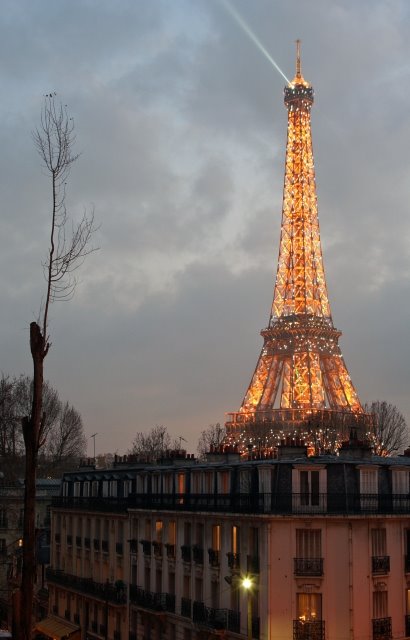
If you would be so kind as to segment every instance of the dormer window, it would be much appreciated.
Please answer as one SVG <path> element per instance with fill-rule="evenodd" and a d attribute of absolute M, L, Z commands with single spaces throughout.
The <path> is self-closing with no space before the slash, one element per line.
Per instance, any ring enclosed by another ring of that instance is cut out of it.
<path fill-rule="evenodd" d="M 293 468 L 292 477 L 293 501 L 293 510 L 296 512 L 307 512 L 323 510 L 326 508 L 326 467 L 318 465 L 313 466 L 303 465 L 298 465 Z"/>

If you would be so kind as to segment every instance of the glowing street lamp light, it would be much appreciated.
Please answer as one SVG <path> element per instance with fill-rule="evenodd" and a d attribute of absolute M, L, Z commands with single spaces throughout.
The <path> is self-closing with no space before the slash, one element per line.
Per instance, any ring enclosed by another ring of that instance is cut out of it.
<path fill-rule="evenodd" d="M 246 591 L 247 597 L 247 634 L 248 640 L 252 640 L 252 593 L 253 582 L 251 578 L 246 576 L 241 580 L 241 584 L 242 588 Z"/>

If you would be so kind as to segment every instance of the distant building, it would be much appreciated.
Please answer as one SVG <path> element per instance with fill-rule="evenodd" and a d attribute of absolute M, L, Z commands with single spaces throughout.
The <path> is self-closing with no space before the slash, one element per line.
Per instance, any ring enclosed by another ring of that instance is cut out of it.
<path fill-rule="evenodd" d="M 7 627 L 10 623 L 11 601 L 13 591 L 19 587 L 21 574 L 23 535 L 24 491 L 24 479 L 9 484 L 3 477 L 0 481 L 0 624 Z M 49 565 L 50 551 L 50 512 L 52 497 L 58 495 L 60 491 L 60 480 L 50 479 L 37 479 L 36 486 L 36 518 L 37 540 L 37 572 L 35 590 L 34 614 L 37 618 L 46 615 L 48 610 L 48 592 L 45 586 L 44 576 L 45 566 Z"/>
<path fill-rule="evenodd" d="M 233 638 L 250 636 L 262 640 L 334 640 L 402 638 L 410 635 L 410 457 L 383 458 L 372 456 L 369 447 L 353 438 L 343 445 L 339 456 L 307 457 L 305 446 L 293 441 L 279 447 L 277 459 L 240 459 L 236 453 L 214 453 L 205 464 L 179 457 L 154 465 L 127 465 L 124 460 L 109 470 L 96 470 L 90 467 L 64 475 L 61 496 L 55 499 L 52 514 L 52 555 L 47 577 L 52 615 L 89 640 L 189 640 L 222 635 Z M 244 589 L 243 578 L 250 577 L 250 591 Z"/>

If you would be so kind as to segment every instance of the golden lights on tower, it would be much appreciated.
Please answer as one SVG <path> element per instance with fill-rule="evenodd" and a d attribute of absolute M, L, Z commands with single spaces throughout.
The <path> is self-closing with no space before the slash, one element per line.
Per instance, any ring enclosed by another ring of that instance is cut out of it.
<path fill-rule="evenodd" d="M 281 231 L 278 264 L 269 326 L 261 332 L 264 343 L 257 365 L 239 412 L 229 414 L 227 425 L 227 442 L 249 441 L 261 425 L 270 425 L 270 440 L 274 434 L 281 435 L 300 433 L 309 424 L 317 423 L 323 432 L 330 429 L 333 441 L 338 441 L 340 433 L 366 417 L 346 367 L 338 342 L 341 332 L 334 327 L 328 298 L 320 239 L 310 114 L 314 98 L 313 88 L 303 77 L 301 69 L 300 41 L 297 41 L 296 69 L 295 78 L 285 86 L 284 101 L 288 111 L 288 121 Z"/>

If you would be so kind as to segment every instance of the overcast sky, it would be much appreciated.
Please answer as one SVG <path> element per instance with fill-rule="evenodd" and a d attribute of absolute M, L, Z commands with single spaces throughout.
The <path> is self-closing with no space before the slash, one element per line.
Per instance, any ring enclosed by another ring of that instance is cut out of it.
<path fill-rule="evenodd" d="M 220 0 L 3 0 L 0 22 L 0 191 L 2 204 L 0 222 L 0 370 L 10 374 L 31 373 L 28 324 L 36 318 L 45 291 L 41 263 L 46 253 L 50 208 L 50 184 L 42 171 L 30 134 L 38 123 L 44 94 L 55 90 L 75 120 L 79 157 L 68 182 L 68 206 L 75 218 L 94 206 L 101 227 L 94 241 L 101 249 L 88 258 L 81 271 L 81 281 L 72 302 L 52 305 L 50 324 L 52 347 L 46 360 L 46 379 L 82 413 L 87 435 L 97 432 L 96 451 L 127 453 L 135 433 L 163 423 L 173 436 L 187 439 L 189 451 L 195 451 L 200 432 L 211 423 L 224 421 L 226 412 L 238 410 L 263 343 L 259 334 L 269 317 L 278 254 L 287 116 L 283 101 L 284 80 L 227 13 Z M 234 5 L 288 77 L 294 77 L 295 38 L 302 38 L 302 70 L 315 89 L 312 126 L 324 261 L 334 324 L 344 333 L 340 342 L 346 363 L 362 402 L 380 399 L 396 404 L 410 423 L 410 39 L 410 2 L 403 0 L 231 0 Z"/>

